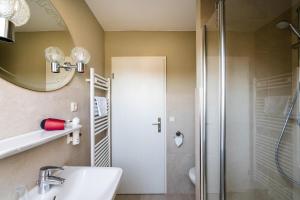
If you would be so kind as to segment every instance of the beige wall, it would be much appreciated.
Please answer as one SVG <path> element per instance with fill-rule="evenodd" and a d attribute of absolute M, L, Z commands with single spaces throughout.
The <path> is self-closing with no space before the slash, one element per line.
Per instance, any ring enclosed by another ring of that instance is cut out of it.
<path fill-rule="evenodd" d="M 14 190 L 17 185 L 23 184 L 30 188 L 34 186 L 36 182 L 39 167 L 46 165 L 88 165 L 89 161 L 89 153 L 88 118 L 89 114 L 88 110 L 88 85 L 84 80 L 88 73 L 88 69 L 85 74 L 81 75 L 77 74 L 71 83 L 63 89 L 53 92 L 44 93 L 34 92 L 20 88 L 0 79 L 0 105 L 1 109 L 0 120 L 0 138 L 10 137 L 38 129 L 40 121 L 46 117 L 55 117 L 69 119 L 75 116 L 79 116 L 83 125 L 82 134 L 82 143 L 78 146 L 74 147 L 66 144 L 66 138 L 61 139 L 12 157 L 0 160 L 0 188 L 1 200 L 8 200 L 13 199 Z M 103 30 L 96 20 L 83 0 L 52 0 L 55 6 L 61 14 L 66 24 L 69 29 L 75 45 L 85 47 L 91 53 L 92 58 L 89 66 L 95 67 L 98 73 L 102 73 L 104 64 L 104 34 Z M 70 101 L 76 101 L 79 105 L 79 110 L 76 114 L 69 111 L 69 105 Z"/>
<path fill-rule="evenodd" d="M 167 173 L 168 193 L 190 193 L 194 192 L 194 187 L 191 183 L 188 177 L 188 170 L 195 165 L 194 160 L 194 95 L 196 74 L 195 69 L 196 62 L 195 53 L 195 32 L 105 32 L 105 59 L 106 73 L 109 74 L 111 69 L 111 57 L 118 56 L 167 56 L 167 117 L 175 116 L 176 120 L 174 123 L 167 121 Z M 181 148 L 177 148 L 174 143 L 173 137 L 178 129 L 185 135 L 185 143 Z"/>

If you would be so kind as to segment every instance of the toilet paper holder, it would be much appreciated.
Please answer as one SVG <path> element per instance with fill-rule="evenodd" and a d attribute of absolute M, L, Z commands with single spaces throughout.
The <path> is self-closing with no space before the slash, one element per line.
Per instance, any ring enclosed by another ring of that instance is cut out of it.
<path fill-rule="evenodd" d="M 184 138 L 183 132 L 182 134 L 180 131 L 177 131 L 176 134 L 175 138 L 177 136 L 181 136 L 181 134 Z"/>
<path fill-rule="evenodd" d="M 176 146 L 179 148 L 183 145 L 183 141 L 184 137 L 183 133 L 182 133 L 179 131 L 177 131 L 174 137 L 174 141 Z"/>

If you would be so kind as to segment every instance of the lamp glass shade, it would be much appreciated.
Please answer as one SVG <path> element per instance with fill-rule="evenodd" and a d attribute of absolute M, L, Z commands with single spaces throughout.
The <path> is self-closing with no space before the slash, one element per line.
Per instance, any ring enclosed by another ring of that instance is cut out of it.
<path fill-rule="evenodd" d="M 10 19 L 15 25 L 16 26 L 21 26 L 27 23 L 30 18 L 30 9 L 26 1 L 27 0 L 16 0 L 15 6 L 14 10 L 15 10 L 14 14 L 12 15 Z"/>
<path fill-rule="evenodd" d="M 5 18 L 10 19 L 11 17 L 15 12 L 15 8 L 16 0 L 0 0 L 0 17 L 1 17 Z"/>
<path fill-rule="evenodd" d="M 81 62 L 79 63 L 87 64 L 90 60 L 91 57 L 88 51 L 85 49 L 81 47 L 76 47 L 72 49 L 71 53 L 71 57 L 76 63 Z"/>
<path fill-rule="evenodd" d="M 49 47 L 45 49 L 45 58 L 50 62 L 55 62 L 61 64 L 63 64 L 65 57 L 63 51 L 57 47 Z"/>

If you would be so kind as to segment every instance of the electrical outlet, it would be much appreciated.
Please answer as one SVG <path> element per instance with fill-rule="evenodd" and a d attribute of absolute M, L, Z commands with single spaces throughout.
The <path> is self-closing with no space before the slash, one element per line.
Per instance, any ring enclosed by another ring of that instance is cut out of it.
<path fill-rule="evenodd" d="M 77 112 L 78 110 L 78 104 L 75 102 L 71 102 L 70 104 L 70 108 L 71 112 Z"/>

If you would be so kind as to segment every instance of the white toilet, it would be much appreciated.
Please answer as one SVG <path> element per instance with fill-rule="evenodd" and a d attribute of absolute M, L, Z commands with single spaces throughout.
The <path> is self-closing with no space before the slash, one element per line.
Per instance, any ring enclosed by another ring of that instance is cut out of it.
<path fill-rule="evenodd" d="M 196 174 L 195 167 L 194 167 L 190 169 L 189 172 L 189 177 L 192 183 L 195 185 L 196 179 Z"/>

